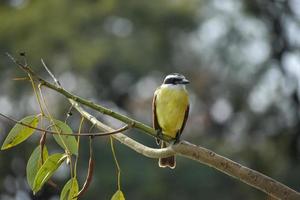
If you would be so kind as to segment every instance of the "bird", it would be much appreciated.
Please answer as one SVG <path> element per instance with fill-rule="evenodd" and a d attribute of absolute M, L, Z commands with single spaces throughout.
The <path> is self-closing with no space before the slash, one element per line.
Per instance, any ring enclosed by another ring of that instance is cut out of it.
<path fill-rule="evenodd" d="M 166 76 L 162 84 L 155 90 L 153 99 L 152 104 L 152 115 L 153 127 L 156 131 L 158 138 L 167 138 L 175 144 L 179 142 L 182 133 L 187 121 L 189 113 L 189 95 L 187 91 L 185 86 L 190 83 L 184 76 L 178 73 L 173 73 Z M 159 167 L 165 168 L 166 167 L 173 169 L 176 167 L 176 163 L 175 156 L 168 157 L 159 159 Z M 168 145 L 166 142 L 159 139 L 157 139 L 157 143 L 163 148 L 167 147 Z"/>

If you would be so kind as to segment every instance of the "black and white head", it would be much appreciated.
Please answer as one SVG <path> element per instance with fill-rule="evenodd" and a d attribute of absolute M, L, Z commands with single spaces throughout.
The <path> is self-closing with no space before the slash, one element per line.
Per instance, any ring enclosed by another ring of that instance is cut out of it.
<path fill-rule="evenodd" d="M 189 80 L 188 80 L 182 75 L 178 73 L 173 73 L 168 75 L 167 75 L 164 80 L 163 84 L 179 85 L 185 85 L 190 83 Z"/>

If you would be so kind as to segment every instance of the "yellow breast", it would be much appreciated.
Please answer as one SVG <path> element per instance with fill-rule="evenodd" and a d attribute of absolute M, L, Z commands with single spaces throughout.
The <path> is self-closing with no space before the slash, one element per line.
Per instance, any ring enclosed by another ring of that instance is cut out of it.
<path fill-rule="evenodd" d="M 183 124 L 185 114 L 189 101 L 187 92 L 184 87 L 180 86 L 169 85 L 167 86 L 162 86 L 156 90 L 156 113 L 158 122 L 164 134 L 170 137 L 175 138 L 177 133 L 181 128 Z"/>

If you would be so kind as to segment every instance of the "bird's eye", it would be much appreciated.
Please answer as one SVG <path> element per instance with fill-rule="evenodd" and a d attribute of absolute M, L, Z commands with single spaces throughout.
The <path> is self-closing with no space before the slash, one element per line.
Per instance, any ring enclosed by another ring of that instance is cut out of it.
<path fill-rule="evenodd" d="M 167 84 L 173 84 L 174 82 L 174 78 L 169 78 L 165 80 L 164 83 Z"/>
<path fill-rule="evenodd" d="M 181 79 L 177 78 L 173 80 L 175 81 L 174 82 L 175 84 L 180 83 Z"/>

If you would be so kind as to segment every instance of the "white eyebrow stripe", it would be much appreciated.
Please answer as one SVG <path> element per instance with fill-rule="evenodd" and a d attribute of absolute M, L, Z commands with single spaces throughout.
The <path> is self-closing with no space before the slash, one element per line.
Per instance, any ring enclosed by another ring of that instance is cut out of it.
<path fill-rule="evenodd" d="M 178 78 L 180 76 L 174 75 L 168 75 L 166 78 L 166 79 L 171 78 Z"/>
<path fill-rule="evenodd" d="M 167 75 L 165 79 L 165 80 L 173 78 L 183 78 L 181 76 L 177 75 Z"/>

